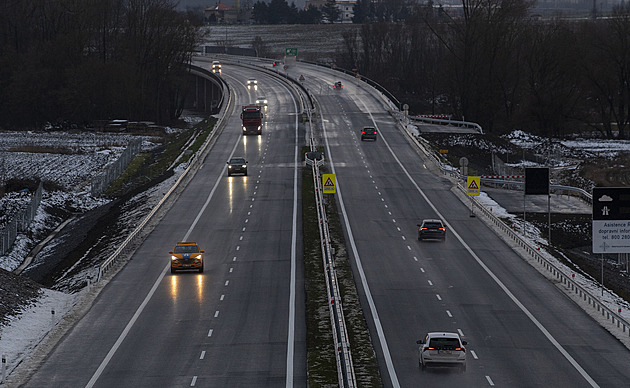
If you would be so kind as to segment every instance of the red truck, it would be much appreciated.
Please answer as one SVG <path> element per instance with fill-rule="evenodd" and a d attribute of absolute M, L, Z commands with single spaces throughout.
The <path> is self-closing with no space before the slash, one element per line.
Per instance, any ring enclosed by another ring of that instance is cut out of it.
<path fill-rule="evenodd" d="M 242 111 L 241 115 L 242 123 L 243 134 L 246 135 L 252 134 L 257 135 L 261 135 L 262 131 L 262 123 L 263 115 L 262 111 L 261 106 L 255 105 L 247 105 L 242 107 Z"/>

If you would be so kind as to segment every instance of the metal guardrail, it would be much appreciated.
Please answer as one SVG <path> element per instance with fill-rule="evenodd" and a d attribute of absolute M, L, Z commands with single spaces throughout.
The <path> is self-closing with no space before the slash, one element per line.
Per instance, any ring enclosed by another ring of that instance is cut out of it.
<path fill-rule="evenodd" d="M 343 311 L 341 294 L 338 287 L 337 277 L 335 269 L 335 264 L 331 247 L 327 216 L 325 211 L 321 177 L 319 169 L 320 161 L 316 160 L 311 161 L 307 157 L 307 163 L 312 165 L 320 235 L 328 297 L 333 337 L 336 348 L 336 357 L 339 385 L 341 387 L 351 388 L 356 387 L 356 380 L 353 366 L 349 341 Z M 311 151 L 315 151 L 314 143 L 311 139 Z"/>
<path fill-rule="evenodd" d="M 560 195 L 564 194 L 577 197 L 590 204 L 592 204 L 592 194 L 583 189 L 576 187 L 561 185 L 549 185 L 550 192 Z M 481 178 L 481 180 L 485 185 L 490 186 L 499 187 L 511 190 L 523 191 L 524 187 L 524 181 L 516 181 L 500 179 Z M 462 176 L 461 179 L 466 178 Z"/>
<path fill-rule="evenodd" d="M 594 309 L 619 329 L 630 336 L 630 323 L 608 307 L 596 297 L 594 296 L 572 279 L 572 276 L 566 274 L 560 269 L 540 254 L 538 248 L 532 246 L 490 211 L 471 197 L 474 205 L 494 224 L 512 240 L 516 243 L 526 252 L 546 269 L 549 273 L 562 283 L 570 291 L 585 301 Z M 403 127 L 403 129 L 408 136 L 437 168 L 438 167 L 444 174 L 450 174 L 453 178 L 457 178 L 457 187 L 465 194 L 466 190 L 463 185 L 465 181 L 458 170 L 444 164 L 439 159 L 439 158 L 429 151 L 429 147 L 422 144 L 423 139 L 419 140 L 417 139 Z M 549 186 L 555 190 L 573 193 L 592 203 L 592 196 L 584 190 L 576 187 L 557 185 Z M 510 181 L 509 183 L 522 186 L 524 182 Z"/>
<path fill-rule="evenodd" d="M 190 161 L 186 169 L 160 201 L 114 252 L 100 265 L 97 280 L 95 281 L 100 281 L 102 277 L 113 265 L 125 251 L 130 244 L 140 236 L 144 229 L 158 212 L 171 197 L 176 190 L 182 185 L 184 181 L 192 179 L 192 171 L 197 168 L 203 159 L 210 143 L 214 138 L 215 134 L 225 125 L 225 113 L 233 103 L 233 99 L 230 91 L 226 83 L 223 83 L 224 87 L 224 94 L 229 96 L 224 107 L 222 109 L 223 114 L 221 114 L 219 119 L 216 124 L 214 129 L 199 150 Z"/>
<path fill-rule="evenodd" d="M 532 246 L 509 226 L 502 221 L 472 197 L 471 196 L 473 205 L 477 208 L 496 226 L 527 253 L 546 269 L 549 273 L 562 283 L 568 290 L 584 300 L 594 309 L 624 333 L 627 333 L 630 337 L 630 323 L 612 310 L 572 279 L 572 275 L 565 274 L 562 270 L 548 260 L 539 252 L 538 248 Z M 465 194 L 466 190 L 462 180 L 456 186 Z"/>

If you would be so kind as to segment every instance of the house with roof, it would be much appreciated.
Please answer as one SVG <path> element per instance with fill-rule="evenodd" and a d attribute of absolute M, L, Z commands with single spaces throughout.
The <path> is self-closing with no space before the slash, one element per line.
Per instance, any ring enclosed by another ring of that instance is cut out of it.
<path fill-rule="evenodd" d="M 204 11 L 204 18 L 206 22 L 212 24 L 219 23 L 223 23 L 232 24 L 237 23 L 238 19 L 238 9 L 223 3 L 218 3 L 213 6 L 206 8 Z"/>

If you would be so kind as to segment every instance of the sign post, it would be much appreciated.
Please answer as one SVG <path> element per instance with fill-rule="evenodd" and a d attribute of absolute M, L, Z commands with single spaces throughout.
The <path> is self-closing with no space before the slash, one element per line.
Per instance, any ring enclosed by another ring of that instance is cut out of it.
<path fill-rule="evenodd" d="M 471 210 L 470 217 L 475 217 L 473 206 L 473 196 L 480 196 L 480 176 L 467 176 L 466 193 L 470 197 L 471 203 Z"/>

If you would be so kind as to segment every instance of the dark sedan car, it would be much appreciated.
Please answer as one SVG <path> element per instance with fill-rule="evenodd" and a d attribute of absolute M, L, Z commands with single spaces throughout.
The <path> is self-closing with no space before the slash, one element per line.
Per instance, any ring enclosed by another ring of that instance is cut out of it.
<path fill-rule="evenodd" d="M 228 176 L 230 176 L 234 174 L 242 174 L 246 176 L 247 174 L 247 161 L 242 157 L 233 157 L 227 162 L 228 166 Z"/>
<path fill-rule="evenodd" d="M 375 128 L 373 127 L 364 127 L 361 132 L 361 140 L 372 140 L 376 141 L 377 139 L 377 132 Z"/>
<path fill-rule="evenodd" d="M 418 240 L 431 239 L 436 239 L 444 241 L 446 238 L 446 230 L 444 225 L 442 221 L 438 219 L 424 219 L 422 224 L 418 224 Z"/>

